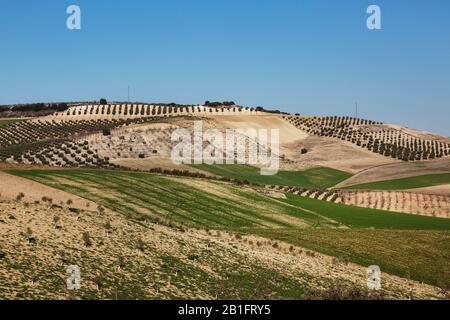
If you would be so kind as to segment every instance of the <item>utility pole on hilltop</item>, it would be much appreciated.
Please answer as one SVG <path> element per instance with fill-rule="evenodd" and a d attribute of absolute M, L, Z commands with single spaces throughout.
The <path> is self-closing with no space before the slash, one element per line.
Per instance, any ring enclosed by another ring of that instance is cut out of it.
<path fill-rule="evenodd" d="M 357 119 L 358 117 L 358 104 L 356 101 L 355 106 L 355 113 Z"/>
<path fill-rule="evenodd" d="M 130 102 L 130 87 L 128 84 L 128 102 Z"/>

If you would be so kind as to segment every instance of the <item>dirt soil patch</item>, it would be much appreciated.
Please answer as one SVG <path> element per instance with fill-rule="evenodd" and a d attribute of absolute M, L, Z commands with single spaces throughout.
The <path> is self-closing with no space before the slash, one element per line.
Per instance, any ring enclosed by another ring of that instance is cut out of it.
<path fill-rule="evenodd" d="M 337 188 L 348 187 L 346 186 L 361 184 L 380 181 L 398 179 L 431 174 L 450 173 L 450 159 L 438 159 L 440 160 L 415 162 L 400 162 L 376 166 L 362 171 L 336 186 Z"/>

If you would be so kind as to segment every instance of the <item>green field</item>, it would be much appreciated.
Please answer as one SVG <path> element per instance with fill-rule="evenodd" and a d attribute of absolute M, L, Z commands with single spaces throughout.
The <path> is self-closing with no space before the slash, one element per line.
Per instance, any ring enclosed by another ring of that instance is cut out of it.
<path fill-rule="evenodd" d="M 154 221 L 173 222 L 182 223 L 194 227 L 238 230 L 242 228 L 261 227 L 287 227 L 321 225 L 340 226 L 339 222 L 334 221 L 318 214 L 307 211 L 262 195 L 250 189 L 241 189 L 229 183 L 209 182 L 204 189 L 194 186 L 194 179 L 170 178 L 143 173 L 123 172 L 111 172 L 99 170 L 10 170 L 9 172 L 83 197 L 105 206 L 134 219 L 146 219 Z"/>
<path fill-rule="evenodd" d="M 18 119 L 0 119 L 0 127 L 5 126 L 9 124 L 13 124 L 24 120 Z"/>
<path fill-rule="evenodd" d="M 376 190 L 402 190 L 419 188 L 450 184 L 450 173 L 443 174 L 435 174 L 427 175 L 398 179 L 375 182 L 355 185 L 347 187 L 346 189 L 353 189 Z"/>
<path fill-rule="evenodd" d="M 450 230 L 450 219 L 440 218 L 430 220 L 428 216 L 413 215 L 359 207 L 328 202 L 310 198 L 306 198 L 293 195 L 287 194 L 288 199 L 287 202 L 291 204 L 317 213 L 324 217 L 332 219 L 348 227 L 356 229 L 361 228 L 387 229 L 406 230 Z"/>
<path fill-rule="evenodd" d="M 363 265 L 376 264 L 382 266 L 383 270 L 404 277 L 407 273 L 414 279 L 436 285 L 450 285 L 450 278 L 448 274 L 450 267 L 450 220 L 382 211 L 335 204 L 287 194 L 287 199 L 274 199 L 266 196 L 251 188 L 241 188 L 228 183 L 185 178 L 172 178 L 143 173 L 94 170 L 10 170 L 7 172 L 20 176 L 75 194 L 94 201 L 118 212 L 133 220 L 139 221 L 143 219 L 170 224 L 180 224 L 198 228 L 227 230 L 244 234 L 255 234 L 305 247 Z"/>
<path fill-rule="evenodd" d="M 351 261 L 362 266 L 379 265 L 382 271 L 402 277 L 409 278 L 445 288 L 450 287 L 450 232 L 430 231 L 386 230 L 370 230 L 354 229 L 346 230 L 321 228 L 317 229 L 310 228 L 299 231 L 291 229 L 263 230 L 253 230 L 253 232 L 265 237 L 287 242 L 339 258 L 343 261 Z"/>
<path fill-rule="evenodd" d="M 271 185 L 298 186 L 308 188 L 329 188 L 351 177 L 351 174 L 346 172 L 324 167 L 314 168 L 302 171 L 279 171 L 275 176 L 262 176 L 259 168 L 246 165 L 211 165 L 201 164 L 192 166 L 196 168 L 210 173 L 219 176 L 235 179 L 246 180 L 252 183 Z"/>
<path fill-rule="evenodd" d="M 411 230 L 450 230 L 450 219 L 439 218 L 405 214 L 338 204 L 287 194 L 287 200 L 274 199 L 266 196 L 250 188 L 241 188 L 225 182 L 209 181 L 200 185 L 194 184 L 200 180 L 185 178 L 169 178 L 145 173 L 92 170 L 75 170 L 9 170 L 8 172 L 81 196 L 111 208 L 133 218 L 139 219 L 143 218 L 157 220 L 177 221 L 196 227 L 204 227 L 234 229 L 254 227 L 274 227 L 315 226 Z"/>

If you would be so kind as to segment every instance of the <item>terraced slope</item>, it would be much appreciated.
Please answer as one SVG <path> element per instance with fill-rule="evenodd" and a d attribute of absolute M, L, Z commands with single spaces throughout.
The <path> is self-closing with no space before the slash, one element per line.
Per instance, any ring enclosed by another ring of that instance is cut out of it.
<path fill-rule="evenodd" d="M 125 131 L 130 125 L 147 124 L 161 120 L 147 117 L 136 119 L 104 119 L 75 121 L 66 120 L 58 122 L 54 121 L 30 120 L 6 125 L 0 128 L 0 162 L 18 163 L 25 164 L 49 165 L 59 167 L 87 167 L 112 168 L 116 166 L 109 163 L 109 159 L 115 157 L 122 152 L 123 156 L 145 156 L 151 154 L 155 151 L 158 152 L 159 148 L 155 143 L 152 150 L 147 150 L 151 147 L 147 145 L 140 148 L 146 151 L 144 152 L 138 148 L 133 152 L 129 145 L 125 150 L 119 149 L 120 152 L 104 152 L 109 146 L 100 146 L 92 143 L 91 138 L 109 136 L 113 129 L 118 132 Z M 158 140 L 159 136 L 155 135 L 154 140 Z"/>
<path fill-rule="evenodd" d="M 434 139 L 428 140 L 418 136 L 410 131 L 395 126 L 383 125 L 382 123 L 369 120 L 347 117 L 316 117 L 294 116 L 284 116 L 285 119 L 300 129 L 312 135 L 331 138 L 338 139 L 350 142 L 360 147 L 385 156 L 406 161 L 430 160 L 438 158 L 448 157 L 450 153 L 450 145 L 447 139 Z"/>
<path fill-rule="evenodd" d="M 392 190 L 385 191 L 381 190 L 341 190 L 337 191 L 341 198 L 341 202 L 349 205 L 353 205 L 361 207 L 377 209 L 414 214 L 437 217 L 450 218 L 450 193 L 446 194 L 433 194 L 421 193 L 415 189 L 406 191 Z"/>
<path fill-rule="evenodd" d="M 76 121 L 90 119 L 134 119 L 154 116 L 157 117 L 167 117 L 184 115 L 199 116 L 230 115 L 260 115 L 264 113 L 253 108 L 237 106 L 231 106 L 213 107 L 197 105 L 187 105 L 179 106 L 146 104 L 109 104 L 105 105 L 86 105 L 70 107 L 68 110 L 56 113 L 45 118 L 56 121 L 69 120 L 74 120 Z"/>
<path fill-rule="evenodd" d="M 88 120 L 79 122 L 71 121 L 66 121 L 60 122 L 40 120 L 30 120 L 13 123 L 0 127 L 0 148 L 6 148 L 13 145 L 17 145 L 49 140 L 54 139 L 62 139 L 100 131 L 129 123 L 132 123 L 130 121 L 118 120 Z"/>

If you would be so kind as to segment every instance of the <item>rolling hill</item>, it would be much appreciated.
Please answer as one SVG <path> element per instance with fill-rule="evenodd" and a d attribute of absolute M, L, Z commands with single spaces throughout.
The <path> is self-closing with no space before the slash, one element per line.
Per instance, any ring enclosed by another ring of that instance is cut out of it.
<path fill-rule="evenodd" d="M 5 275 L 0 282 L 0 298 L 7 299 L 273 299 L 310 299 L 317 290 L 324 295 L 335 286 L 358 293 L 361 299 L 447 298 L 450 287 L 450 206 L 450 195 L 443 186 L 450 184 L 449 140 L 445 137 L 370 120 L 333 116 L 321 117 L 276 113 L 234 105 L 213 106 L 161 104 L 112 104 L 72 105 L 67 110 L 30 119 L 0 123 L 0 274 Z M 202 121 L 204 130 L 213 129 L 223 133 L 228 129 L 280 129 L 279 172 L 273 176 L 261 176 L 259 167 L 247 165 L 175 164 L 170 157 L 174 144 L 171 133 L 178 128 L 192 134 L 195 121 Z M 376 293 L 366 291 L 366 267 L 378 264 L 383 272 L 383 289 Z M 83 287 L 71 292 L 65 286 L 66 268 L 73 264 L 79 265 L 83 271 Z M 424 188 L 441 187 L 439 194 Z"/>

